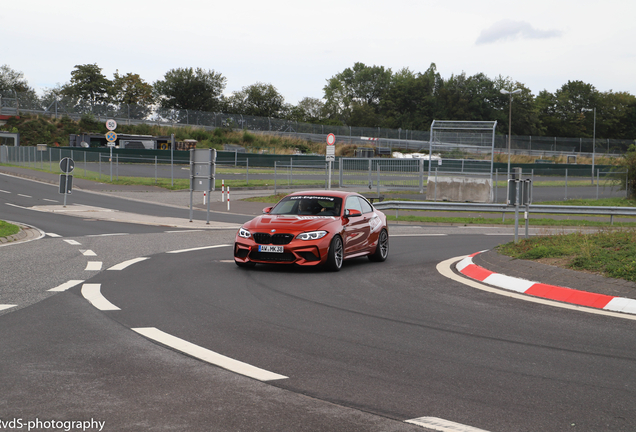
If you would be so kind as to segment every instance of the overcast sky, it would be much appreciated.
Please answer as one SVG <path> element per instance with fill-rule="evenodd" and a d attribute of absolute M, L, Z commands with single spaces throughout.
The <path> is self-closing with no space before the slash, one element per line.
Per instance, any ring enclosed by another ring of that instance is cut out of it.
<path fill-rule="evenodd" d="M 289 103 L 295 104 L 305 96 L 321 98 L 326 80 L 357 62 L 399 70 L 406 67 L 415 72 L 424 72 L 433 62 L 444 79 L 465 72 L 468 76 L 483 72 L 492 79 L 500 75 L 525 84 L 536 95 L 542 90 L 555 91 L 569 80 L 580 80 L 593 85 L 600 91 L 624 91 L 636 95 L 636 3 L 629 0 L 606 0 L 602 2 L 584 0 L 450 1 L 396 0 L 374 1 L 326 0 L 309 2 L 276 0 L 262 1 L 192 0 L 166 1 L 112 0 L 101 2 L 82 0 L 4 0 L 0 9 L 0 63 L 22 72 L 30 85 L 39 91 L 69 82 L 74 65 L 97 63 L 110 80 L 115 71 L 136 73 L 152 85 L 170 69 L 187 67 L 213 69 L 227 78 L 226 95 L 259 81 L 273 84 Z"/>

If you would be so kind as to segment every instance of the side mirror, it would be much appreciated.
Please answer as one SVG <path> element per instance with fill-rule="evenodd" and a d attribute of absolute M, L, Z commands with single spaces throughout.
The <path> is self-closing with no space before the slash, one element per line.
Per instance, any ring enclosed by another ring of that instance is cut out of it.
<path fill-rule="evenodd" d="M 356 209 L 346 209 L 345 212 L 345 217 L 353 217 L 360 216 L 362 215 L 361 211 L 360 211 Z"/>
<path fill-rule="evenodd" d="M 262 214 L 269 214 L 271 211 L 273 207 L 266 207 L 268 208 L 264 208 L 262 212 L 264 213 Z"/>

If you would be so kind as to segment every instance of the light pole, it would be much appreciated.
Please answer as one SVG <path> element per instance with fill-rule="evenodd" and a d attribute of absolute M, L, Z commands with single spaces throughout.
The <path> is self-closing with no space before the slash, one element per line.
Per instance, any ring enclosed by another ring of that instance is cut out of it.
<path fill-rule="evenodd" d="M 596 119 L 596 107 L 592 108 L 594 109 L 584 108 L 583 107 L 582 111 L 585 112 L 593 111 L 593 144 L 592 165 L 592 184 L 594 184 L 594 179 L 595 157 L 595 151 Z"/>
<path fill-rule="evenodd" d="M 517 89 L 513 91 L 509 91 L 502 89 L 499 91 L 503 94 L 509 94 L 509 120 L 508 143 L 508 157 L 507 178 L 509 181 L 510 177 L 510 170 L 511 148 L 511 118 L 512 96 L 513 94 L 517 94 L 521 92 L 521 89 Z M 507 186 L 507 197 L 509 197 L 509 192 Z"/>

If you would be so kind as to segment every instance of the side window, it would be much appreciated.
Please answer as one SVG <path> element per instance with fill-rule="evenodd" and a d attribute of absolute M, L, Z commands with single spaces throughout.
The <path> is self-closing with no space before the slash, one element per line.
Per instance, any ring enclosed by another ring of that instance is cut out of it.
<path fill-rule="evenodd" d="M 372 206 L 366 199 L 358 197 L 361 204 L 362 212 L 363 214 L 373 212 L 373 208 Z"/>
<path fill-rule="evenodd" d="M 362 209 L 358 197 L 354 196 L 347 197 L 345 209 L 352 209 L 359 210 L 362 214 Z"/>

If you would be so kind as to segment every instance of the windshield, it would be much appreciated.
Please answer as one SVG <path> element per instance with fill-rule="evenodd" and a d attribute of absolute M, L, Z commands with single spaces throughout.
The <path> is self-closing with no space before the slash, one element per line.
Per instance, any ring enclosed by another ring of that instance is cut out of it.
<path fill-rule="evenodd" d="M 342 199 L 338 197 L 305 195 L 295 195 L 286 197 L 282 200 L 271 210 L 270 214 L 299 215 L 332 216 L 339 216 L 341 209 Z"/>

